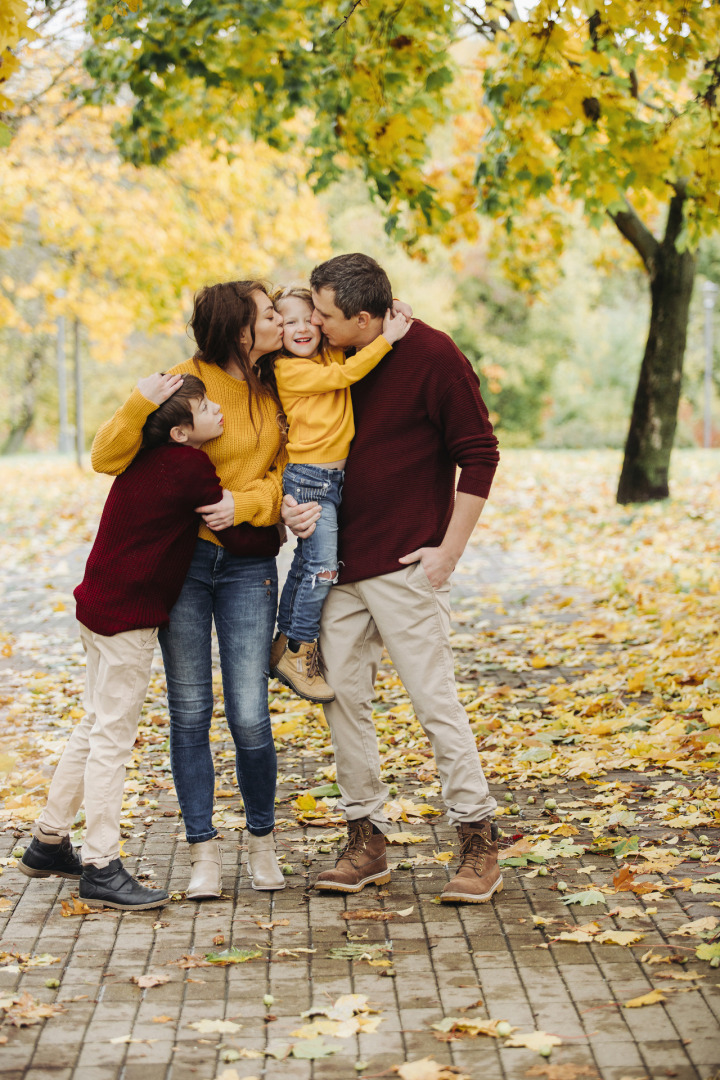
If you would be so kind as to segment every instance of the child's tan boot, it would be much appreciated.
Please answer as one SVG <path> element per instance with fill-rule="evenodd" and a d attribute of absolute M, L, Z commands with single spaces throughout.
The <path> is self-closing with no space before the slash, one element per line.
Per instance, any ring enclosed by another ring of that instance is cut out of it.
<path fill-rule="evenodd" d="M 269 668 L 271 676 L 275 677 L 275 669 L 286 649 L 288 641 L 286 634 L 279 632 L 271 644 Z"/>
<path fill-rule="evenodd" d="M 335 693 L 325 680 L 321 672 L 318 642 L 289 642 L 285 650 L 274 669 L 275 676 L 302 698 L 317 703 L 327 703 L 335 700 Z M 293 645 L 297 645 L 297 650 L 293 650 Z"/>

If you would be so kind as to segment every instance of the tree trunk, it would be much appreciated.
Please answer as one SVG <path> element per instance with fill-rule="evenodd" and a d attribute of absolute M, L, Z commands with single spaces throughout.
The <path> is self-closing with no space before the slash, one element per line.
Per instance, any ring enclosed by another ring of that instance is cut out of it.
<path fill-rule="evenodd" d="M 8 455 L 18 452 L 21 448 L 25 437 L 35 420 L 36 394 L 36 383 L 42 365 L 43 353 L 41 345 L 35 345 L 27 355 L 26 359 L 21 404 L 7 436 L 0 450 L 0 455 Z"/>
<path fill-rule="evenodd" d="M 661 244 L 656 241 L 646 265 L 650 274 L 651 308 L 650 328 L 637 387 L 616 500 L 621 504 L 659 500 L 669 496 L 668 477 L 671 453 L 676 429 L 690 305 L 695 272 L 695 255 L 690 251 L 677 251 L 676 243 L 681 226 L 684 196 L 681 192 L 671 202 L 666 233 Z M 628 233 L 619 225 L 628 239 Z"/>

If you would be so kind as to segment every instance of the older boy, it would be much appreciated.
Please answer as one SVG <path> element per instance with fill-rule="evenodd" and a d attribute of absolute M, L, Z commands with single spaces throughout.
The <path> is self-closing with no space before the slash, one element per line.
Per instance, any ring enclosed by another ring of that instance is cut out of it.
<path fill-rule="evenodd" d="M 389 788 L 380 780 L 380 759 L 371 712 L 373 687 L 383 645 L 387 647 L 433 748 L 450 822 L 458 828 L 461 866 L 440 897 L 445 901 L 484 902 L 503 887 L 497 859 L 497 831 L 491 820 L 497 804 L 488 789 L 468 720 L 455 691 L 453 656 L 449 641 L 449 579 L 484 506 L 498 461 L 497 445 L 472 367 L 448 336 L 415 319 L 406 335 L 370 374 L 352 388 L 356 433 L 347 461 L 339 540 L 343 568 L 324 608 L 321 636 L 327 679 L 336 688 L 336 700 L 324 707 L 333 739 L 342 807 L 348 821 L 348 843 L 334 869 L 318 875 L 318 889 L 355 893 L 369 883 L 389 881 L 384 834 L 390 826 L 382 808 Z M 334 257 L 313 270 L 311 282 L 316 321 L 333 347 L 365 347 L 381 333 L 382 315 L 393 299 L 388 277 L 376 261 L 360 253 Z M 283 520 L 300 536 L 312 528 L 318 510 L 309 504 L 299 508 L 285 497 Z M 461 476 L 455 493 L 456 466 Z"/>
<path fill-rule="evenodd" d="M 154 375 L 138 384 L 146 396 L 160 397 L 159 408 L 148 417 L 143 429 L 143 447 L 129 468 L 112 483 L 82 582 L 75 591 L 81 639 L 86 655 L 85 716 L 74 730 L 53 775 L 47 804 L 34 827 L 34 836 L 19 866 L 28 877 L 56 876 L 80 880 L 79 897 L 90 906 L 137 910 L 160 907 L 169 901 L 167 892 L 142 886 L 125 869 L 120 858 L 120 822 L 125 770 L 136 738 L 138 723 L 149 681 L 153 653 L 159 628 L 169 625 L 169 613 L 180 592 L 197 541 L 198 517 L 194 507 L 221 501 L 222 490 L 214 468 L 200 447 L 223 433 L 223 419 L 218 406 L 208 400 L 202 380 L 189 374 L 168 399 Z M 86 813 L 86 833 L 81 862 L 70 842 L 69 829 L 82 802 Z"/>

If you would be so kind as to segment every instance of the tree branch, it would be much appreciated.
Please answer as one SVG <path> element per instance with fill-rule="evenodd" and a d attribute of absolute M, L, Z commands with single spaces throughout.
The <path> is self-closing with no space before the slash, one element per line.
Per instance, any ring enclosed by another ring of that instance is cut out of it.
<path fill-rule="evenodd" d="M 665 233 L 663 240 L 663 246 L 674 248 L 677 239 L 683 225 L 684 209 L 684 204 L 687 197 L 687 180 L 680 180 L 673 185 L 675 193 L 671 199 Z"/>
<path fill-rule="evenodd" d="M 483 13 L 472 3 L 458 2 L 456 6 L 458 12 L 466 23 L 483 36 L 492 41 L 501 32 L 505 29 L 496 19 L 487 19 Z M 506 0 L 503 13 L 509 24 L 519 20 L 519 15 L 514 0 Z"/>
<path fill-rule="evenodd" d="M 629 241 L 639 254 L 649 274 L 653 276 L 660 249 L 660 244 L 628 203 L 628 209 L 609 215 L 623 236 Z"/>
<path fill-rule="evenodd" d="M 350 10 L 344 19 L 333 29 L 333 33 L 335 33 L 341 29 L 346 25 L 356 9 L 364 0 L 354 0 L 354 1 Z"/>

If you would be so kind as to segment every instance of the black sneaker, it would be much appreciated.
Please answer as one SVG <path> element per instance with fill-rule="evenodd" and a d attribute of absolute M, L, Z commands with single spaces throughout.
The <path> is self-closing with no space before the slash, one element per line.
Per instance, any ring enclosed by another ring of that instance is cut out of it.
<path fill-rule="evenodd" d="M 162 906 L 169 902 L 170 896 L 165 890 L 147 888 L 134 879 L 124 867 L 119 858 L 110 863 L 107 867 L 99 868 L 91 864 L 84 864 L 79 887 L 79 898 L 90 907 L 108 907 L 124 910 L 144 910 Z"/>
<path fill-rule="evenodd" d="M 59 844 L 52 844 L 44 843 L 33 837 L 20 862 L 19 868 L 22 873 L 31 878 L 45 878 L 53 876 L 76 880 L 81 878 L 83 870 L 82 863 L 70 841 L 69 835 L 65 835 Z"/>

